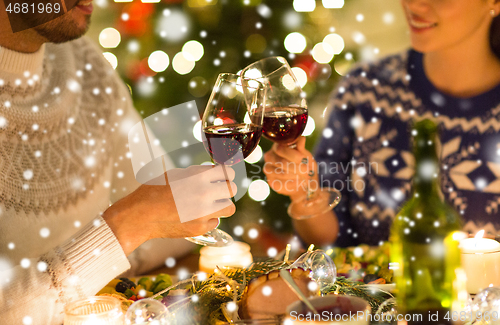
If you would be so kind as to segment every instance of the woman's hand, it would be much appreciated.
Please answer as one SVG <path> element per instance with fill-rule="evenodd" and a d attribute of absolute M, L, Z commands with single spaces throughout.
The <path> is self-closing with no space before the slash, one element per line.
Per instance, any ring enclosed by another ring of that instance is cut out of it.
<path fill-rule="evenodd" d="M 114 233 L 127 255 L 144 242 L 154 238 L 175 238 L 201 235 L 218 226 L 218 218 L 231 216 L 235 211 L 235 207 L 230 198 L 238 191 L 235 183 L 231 182 L 235 176 L 234 170 L 227 166 L 218 166 L 192 166 L 185 169 L 176 169 L 168 171 L 166 175 L 160 175 L 167 179 L 167 185 L 142 185 L 135 191 L 117 202 L 104 212 L 103 217 Z M 231 186 L 230 191 L 228 182 Z"/>
<path fill-rule="evenodd" d="M 267 178 L 267 182 L 274 191 L 281 194 L 289 196 L 293 200 L 302 198 L 307 195 L 307 184 L 311 181 L 313 182 L 318 180 L 316 169 L 317 165 L 311 153 L 305 149 L 306 137 L 300 137 L 296 143 L 296 148 L 291 148 L 286 145 L 274 143 L 272 149 L 264 154 L 264 172 Z M 314 172 L 312 179 L 309 173 Z"/>

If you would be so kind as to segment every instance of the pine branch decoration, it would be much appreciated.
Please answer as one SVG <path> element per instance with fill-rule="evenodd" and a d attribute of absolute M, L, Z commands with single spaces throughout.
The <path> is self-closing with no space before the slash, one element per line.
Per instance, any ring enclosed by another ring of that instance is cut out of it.
<path fill-rule="evenodd" d="M 194 276 L 192 281 L 186 286 L 185 282 L 181 287 L 189 290 L 189 296 L 182 303 L 178 303 L 169 308 L 170 313 L 169 324 L 178 325 L 210 324 L 217 325 L 227 323 L 221 310 L 221 305 L 231 301 L 238 303 L 242 297 L 245 288 L 251 280 L 267 273 L 290 266 L 285 262 L 271 259 L 254 263 L 245 269 L 232 268 L 219 270 L 204 281 L 197 281 Z M 336 294 L 357 296 L 367 300 L 371 307 L 373 312 L 377 311 L 380 304 L 392 295 L 382 291 L 371 292 L 359 286 L 364 283 L 350 280 L 343 277 L 338 277 L 335 283 L 325 289 L 323 294 Z M 196 295 L 196 299 L 192 298 Z"/>

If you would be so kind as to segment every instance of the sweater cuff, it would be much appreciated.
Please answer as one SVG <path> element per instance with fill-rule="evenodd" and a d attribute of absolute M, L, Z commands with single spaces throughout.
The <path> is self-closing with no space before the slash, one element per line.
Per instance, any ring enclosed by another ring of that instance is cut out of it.
<path fill-rule="evenodd" d="M 113 232 L 102 218 L 98 217 L 81 230 L 77 235 L 59 247 L 65 259 L 66 264 L 72 269 L 72 273 L 76 278 L 80 284 L 84 284 L 81 289 L 86 296 L 94 295 L 108 283 L 109 281 L 130 268 L 130 264 L 123 250 Z"/>

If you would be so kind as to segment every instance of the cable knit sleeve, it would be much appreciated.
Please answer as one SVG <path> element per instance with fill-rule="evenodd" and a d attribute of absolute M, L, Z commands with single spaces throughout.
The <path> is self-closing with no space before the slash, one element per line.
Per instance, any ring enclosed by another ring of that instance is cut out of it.
<path fill-rule="evenodd" d="M 129 264 L 120 245 L 107 225 L 102 218 L 98 217 L 74 236 L 62 244 L 36 259 L 22 259 L 20 265 L 13 268 L 6 268 L 0 269 L 0 300 L 2 324 L 31 324 L 36 325 L 61 324 L 64 316 L 63 309 L 67 302 L 93 295 L 115 277 L 129 268 Z"/>
<path fill-rule="evenodd" d="M 0 122 L 0 176 L 0 307 L 0 324 L 61 325 L 64 307 L 68 302 L 94 295 L 111 280 L 134 266 L 133 272 L 162 265 L 166 258 L 186 251 L 165 240 L 149 243 L 132 254 L 129 262 L 115 236 L 100 215 L 109 205 L 137 188 L 139 184 L 135 181 L 127 154 L 128 129 L 141 118 L 134 109 L 126 87 L 102 56 L 99 50 L 87 37 L 62 44 L 48 44 L 35 54 L 24 54 L 0 48 Z M 6 64 L 17 69 L 5 71 L 2 67 Z M 184 245 L 183 238 L 177 241 Z M 15 66 L 8 62 L 19 62 Z"/>

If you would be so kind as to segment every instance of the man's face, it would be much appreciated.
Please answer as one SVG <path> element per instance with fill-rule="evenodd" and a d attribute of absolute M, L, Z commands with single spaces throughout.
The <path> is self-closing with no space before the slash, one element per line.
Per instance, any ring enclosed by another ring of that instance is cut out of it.
<path fill-rule="evenodd" d="M 25 20 L 29 20 L 29 23 L 37 33 L 47 39 L 47 41 L 55 43 L 60 43 L 79 38 L 87 31 L 89 27 L 91 14 L 93 10 L 92 0 L 66 0 L 65 2 L 69 11 L 65 14 L 64 14 L 47 22 L 47 14 L 43 15 L 33 15 L 25 16 Z M 54 2 L 54 0 L 49 0 L 50 2 Z"/>

